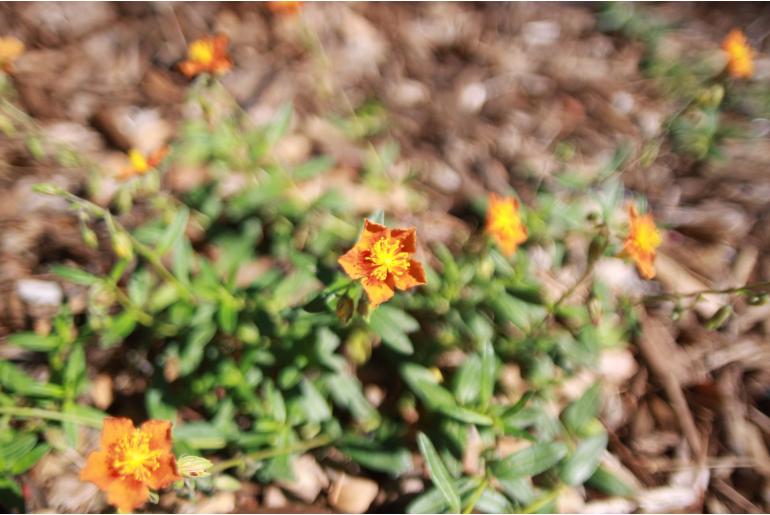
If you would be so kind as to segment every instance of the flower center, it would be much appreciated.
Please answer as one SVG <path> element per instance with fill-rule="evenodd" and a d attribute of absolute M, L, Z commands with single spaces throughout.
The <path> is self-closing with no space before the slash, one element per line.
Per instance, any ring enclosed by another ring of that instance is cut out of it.
<path fill-rule="evenodd" d="M 141 173 L 145 173 L 149 168 L 149 164 L 143 155 L 138 151 L 133 149 L 129 151 L 129 159 L 132 167 L 136 172 Z"/>
<path fill-rule="evenodd" d="M 370 255 L 365 258 L 374 265 L 371 275 L 381 281 L 385 280 L 390 273 L 396 276 L 401 276 L 409 269 L 409 253 L 401 251 L 401 244 L 398 240 L 388 237 L 382 237 L 372 246 Z"/>
<path fill-rule="evenodd" d="M 647 222 L 642 222 L 637 226 L 634 239 L 640 250 L 644 252 L 652 252 L 661 244 L 661 236 L 654 224 Z"/>
<path fill-rule="evenodd" d="M 114 447 L 112 466 L 120 476 L 131 476 L 138 481 L 146 481 L 151 477 L 152 473 L 160 467 L 158 457 L 162 452 L 159 450 L 150 450 L 150 436 L 136 429 L 133 433 L 123 436 Z"/>
<path fill-rule="evenodd" d="M 203 64 L 210 64 L 214 59 L 214 52 L 213 45 L 207 41 L 195 41 L 190 46 L 188 54 L 190 60 Z"/>
<path fill-rule="evenodd" d="M 509 234 L 515 233 L 520 227 L 521 223 L 519 215 L 512 205 L 508 204 L 504 204 L 498 207 L 492 218 L 492 230 L 500 233 Z"/>

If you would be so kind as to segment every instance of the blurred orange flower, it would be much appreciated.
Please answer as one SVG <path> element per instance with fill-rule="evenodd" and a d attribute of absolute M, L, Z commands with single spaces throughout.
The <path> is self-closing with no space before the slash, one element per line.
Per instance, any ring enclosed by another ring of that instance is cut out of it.
<path fill-rule="evenodd" d="M 148 501 L 150 489 L 159 490 L 182 478 L 177 474 L 176 461 L 171 449 L 171 422 L 151 419 L 137 429 L 131 420 L 126 418 L 106 418 L 102 430 L 99 450 L 92 452 L 88 457 L 85 467 L 81 470 L 80 480 L 92 482 L 107 493 L 108 502 L 117 507 L 120 512 L 131 512 Z"/>
<path fill-rule="evenodd" d="M 299 13 L 301 8 L 302 2 L 300 1 L 275 1 L 267 2 L 267 6 L 273 13 L 291 15 L 295 15 Z"/>
<path fill-rule="evenodd" d="M 194 41 L 188 46 L 188 58 L 179 64 L 180 71 L 189 78 L 193 77 L 202 73 L 211 73 L 217 75 L 222 74 L 228 71 L 232 68 L 232 62 L 227 52 L 229 41 L 228 37 L 224 35 L 216 35 L 201 38 Z"/>
<path fill-rule="evenodd" d="M 641 276 L 646 279 L 651 279 L 655 277 L 655 272 L 653 264 L 656 256 L 656 250 L 662 242 L 662 237 L 656 226 L 652 216 L 650 213 L 639 215 L 635 206 L 632 203 L 629 207 L 629 217 L 630 221 L 629 232 L 625 240 L 622 254 L 633 259 Z"/>
<path fill-rule="evenodd" d="M 727 54 L 729 59 L 727 65 L 728 73 L 735 78 L 750 78 L 754 73 L 753 50 L 749 45 L 743 32 L 739 29 L 733 29 L 728 34 L 723 41 L 722 47 Z"/>
<path fill-rule="evenodd" d="M 390 299 L 394 294 L 394 289 L 405 290 L 426 283 L 425 273 L 421 263 L 412 258 L 416 248 L 416 228 L 392 229 L 365 219 L 364 229 L 358 241 L 353 248 L 337 260 L 348 276 L 353 279 L 360 279 L 372 308 Z"/>
<path fill-rule="evenodd" d="M 23 54 L 25 47 L 22 41 L 12 36 L 6 36 L 4 37 L 0 37 L 0 67 L 6 72 L 11 73 L 13 61 Z"/>
<path fill-rule="evenodd" d="M 501 197 L 494 193 L 490 193 L 486 225 L 486 232 L 490 235 L 506 256 L 510 257 L 514 254 L 519 244 L 526 241 L 528 234 L 527 229 L 522 223 L 519 211 L 519 200 L 513 197 Z"/>
<path fill-rule="evenodd" d="M 125 180 L 136 176 L 140 176 L 157 167 L 162 161 L 168 153 L 168 147 L 162 147 L 145 157 L 140 151 L 131 148 L 128 153 L 128 157 L 129 163 L 122 169 L 118 172 L 117 177 L 120 180 Z"/>

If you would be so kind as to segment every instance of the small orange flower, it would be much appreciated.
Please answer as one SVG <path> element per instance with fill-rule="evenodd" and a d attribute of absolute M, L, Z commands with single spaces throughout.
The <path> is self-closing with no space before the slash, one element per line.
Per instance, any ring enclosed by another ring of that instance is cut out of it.
<path fill-rule="evenodd" d="M 267 2 L 267 6 L 270 11 L 277 14 L 291 15 L 295 15 L 299 13 L 301 8 L 302 2 L 300 1 L 283 1 L 278 0 L 274 1 Z"/>
<path fill-rule="evenodd" d="M 635 206 L 632 204 L 628 207 L 630 223 L 629 232 L 625 240 L 622 254 L 633 259 L 641 276 L 646 279 L 651 279 L 655 277 L 655 272 L 653 264 L 656 256 L 656 250 L 662 242 L 662 237 L 656 226 L 652 216 L 650 213 L 639 215 Z"/>
<path fill-rule="evenodd" d="M 92 452 L 88 457 L 85 467 L 81 470 L 80 480 L 92 482 L 107 493 L 108 502 L 117 507 L 120 512 L 131 512 L 148 501 L 150 489 L 159 490 L 182 478 L 177 473 L 176 461 L 171 449 L 171 422 L 151 419 L 137 429 L 131 420 L 126 418 L 105 418 L 102 431 L 99 450 Z"/>
<path fill-rule="evenodd" d="M 225 73 L 231 69 L 233 64 L 227 52 L 229 41 L 228 37 L 224 35 L 218 35 L 200 38 L 194 41 L 188 46 L 188 58 L 179 64 L 180 71 L 189 78 L 193 77 L 202 73 L 211 73 L 217 75 Z"/>
<path fill-rule="evenodd" d="M 728 34 L 723 41 L 722 47 L 727 54 L 729 59 L 727 65 L 728 73 L 735 78 L 750 78 L 754 73 L 753 50 L 749 45 L 743 32 L 739 29 L 733 29 Z"/>
<path fill-rule="evenodd" d="M 139 151 L 135 149 L 129 150 L 128 154 L 129 164 L 119 171 L 117 175 L 117 179 L 124 180 L 137 176 L 142 176 L 159 165 L 168 153 L 168 147 L 162 147 L 146 157 Z"/>
<path fill-rule="evenodd" d="M 9 74 L 12 70 L 12 64 L 18 57 L 22 55 L 25 49 L 25 46 L 22 41 L 12 36 L 7 36 L 3 37 L 0 37 L 0 68 Z"/>
<path fill-rule="evenodd" d="M 392 229 L 365 219 L 364 229 L 358 241 L 353 248 L 339 258 L 338 262 L 351 279 L 360 279 L 373 308 L 390 299 L 394 294 L 394 289 L 405 290 L 420 285 L 426 284 L 425 272 L 421 264 L 411 257 L 416 250 L 416 228 Z"/>
<path fill-rule="evenodd" d="M 510 257 L 515 253 L 517 246 L 526 240 L 528 235 L 527 229 L 522 223 L 519 211 L 519 200 L 513 197 L 501 197 L 494 193 L 489 193 L 489 204 L 487 214 L 486 231 L 494 240 L 506 256 Z"/>

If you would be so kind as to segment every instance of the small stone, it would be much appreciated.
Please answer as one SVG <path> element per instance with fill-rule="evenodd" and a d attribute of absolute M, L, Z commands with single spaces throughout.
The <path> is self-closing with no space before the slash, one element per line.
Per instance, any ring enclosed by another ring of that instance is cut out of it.
<path fill-rule="evenodd" d="M 342 474 L 335 480 L 330 489 L 329 494 L 329 502 L 336 510 L 345 513 L 362 513 L 366 512 L 378 494 L 379 489 L 377 483 L 369 479 Z"/>
<path fill-rule="evenodd" d="M 313 503 L 322 489 L 327 487 L 329 483 L 328 478 L 316 461 L 311 455 L 306 454 L 294 459 L 293 464 L 293 475 L 295 479 L 292 481 L 283 480 L 278 482 L 279 486 L 286 490 L 296 497 L 309 504 Z"/>
<path fill-rule="evenodd" d="M 533 21 L 524 25 L 522 33 L 524 39 L 527 44 L 535 46 L 546 46 L 554 43 L 559 40 L 561 29 L 559 24 L 555 22 L 546 20 L 540 21 Z"/>
<path fill-rule="evenodd" d="M 61 288 L 57 282 L 30 279 L 24 279 L 17 281 L 16 292 L 22 300 L 29 304 L 37 306 L 59 306 L 62 301 L 63 293 Z"/>
<path fill-rule="evenodd" d="M 475 82 L 464 86 L 460 92 L 459 105 L 462 110 L 471 113 L 476 113 L 480 111 L 487 99 L 487 90 L 483 83 Z"/>

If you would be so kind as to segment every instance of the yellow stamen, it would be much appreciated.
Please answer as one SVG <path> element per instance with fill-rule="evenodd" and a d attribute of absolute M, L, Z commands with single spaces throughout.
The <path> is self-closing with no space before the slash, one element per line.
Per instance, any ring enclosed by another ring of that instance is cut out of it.
<path fill-rule="evenodd" d="M 490 231 L 504 233 L 518 233 L 521 229 L 521 222 L 519 214 L 512 203 L 506 202 L 497 205 L 491 217 Z"/>
<path fill-rule="evenodd" d="M 135 430 L 133 433 L 123 436 L 115 446 L 113 453 L 115 457 L 112 463 L 113 467 L 118 474 L 122 476 L 130 476 L 139 481 L 146 481 L 151 477 L 152 473 L 160 467 L 160 463 L 157 457 L 161 454 L 161 450 L 150 450 L 150 435 L 144 433 L 140 430 Z"/>
<path fill-rule="evenodd" d="M 401 251 L 402 246 L 398 240 L 387 236 L 379 239 L 371 248 L 371 254 L 365 258 L 375 266 L 371 273 L 372 276 L 381 281 L 385 280 L 389 273 L 399 277 L 408 271 L 409 265 L 409 253 Z"/>
<path fill-rule="evenodd" d="M 654 224 L 646 220 L 639 221 L 634 235 L 634 239 L 639 249 L 644 252 L 653 252 L 661 243 L 661 236 Z"/>
<path fill-rule="evenodd" d="M 198 40 L 189 45 L 188 56 L 190 60 L 206 65 L 210 64 L 214 59 L 214 49 L 211 42 L 204 40 Z"/>
<path fill-rule="evenodd" d="M 129 159 L 132 167 L 134 171 L 141 174 L 146 172 L 149 168 L 149 164 L 143 154 L 135 149 L 131 149 L 128 154 Z"/>

